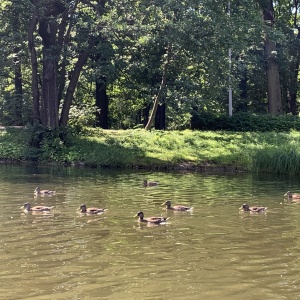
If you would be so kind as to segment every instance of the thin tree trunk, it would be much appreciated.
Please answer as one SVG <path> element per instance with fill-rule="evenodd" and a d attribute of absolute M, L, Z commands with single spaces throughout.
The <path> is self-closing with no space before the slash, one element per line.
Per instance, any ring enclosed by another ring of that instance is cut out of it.
<path fill-rule="evenodd" d="M 66 71 L 67 61 L 66 57 L 67 47 L 69 46 L 72 27 L 72 20 L 79 1 L 77 0 L 74 4 L 74 5 L 71 12 L 67 10 L 63 14 L 61 23 L 59 24 L 58 31 L 58 47 L 59 51 L 58 56 L 62 56 L 61 62 L 58 74 L 58 107 L 59 107 L 63 97 L 63 93 L 65 88 L 66 82 Z M 67 29 L 67 26 L 67 20 L 69 20 L 69 25 Z"/>
<path fill-rule="evenodd" d="M 165 63 L 163 67 L 162 79 L 159 90 L 154 100 L 153 108 L 149 119 L 148 122 L 145 127 L 146 130 L 150 130 L 154 121 L 158 105 L 163 94 L 166 86 L 167 76 L 168 67 L 170 62 L 171 56 L 171 46 L 172 45 L 168 44 L 167 49 L 167 57 Z"/>
<path fill-rule="evenodd" d="M 149 115 L 151 106 L 149 103 L 142 111 L 143 122 L 143 126 L 144 128 L 147 124 L 149 120 Z"/>
<path fill-rule="evenodd" d="M 15 93 L 15 97 L 14 101 L 15 105 L 14 121 L 14 125 L 22 125 L 22 117 L 23 99 L 23 95 L 22 76 L 21 63 L 21 59 L 19 55 L 20 48 L 16 47 L 14 50 L 15 55 L 14 60 L 14 77 Z"/>
<path fill-rule="evenodd" d="M 38 124 L 40 121 L 40 116 L 39 107 L 40 97 L 38 85 L 39 80 L 38 77 L 38 67 L 36 51 L 34 45 L 34 39 L 33 34 L 36 28 L 38 21 L 38 17 L 37 10 L 35 10 L 30 21 L 28 32 L 28 47 L 30 52 L 31 62 L 31 85 L 33 100 L 33 123 L 37 122 Z"/>
<path fill-rule="evenodd" d="M 102 76 L 101 81 L 100 83 L 98 79 L 96 82 L 96 105 L 97 109 L 96 116 L 96 125 L 104 129 L 108 129 L 109 128 L 108 119 L 108 103 L 109 105 L 108 97 L 106 91 L 106 80 L 105 76 Z"/>
<path fill-rule="evenodd" d="M 288 98 L 289 112 L 293 114 L 293 115 L 297 115 L 298 111 L 297 106 L 297 102 L 298 80 L 299 69 L 300 59 L 300 28 L 297 24 L 298 16 L 298 9 L 296 9 L 294 13 L 294 23 L 295 29 L 296 27 L 298 31 L 296 40 L 295 40 L 293 45 L 291 45 L 291 51 L 292 57 L 296 57 L 291 61 L 290 74 L 290 78 L 288 88 Z"/>
<path fill-rule="evenodd" d="M 69 115 L 69 113 L 73 98 L 74 94 L 79 78 L 82 69 L 86 62 L 88 58 L 89 53 L 88 50 L 82 50 L 79 56 L 77 61 L 70 81 L 67 90 L 66 96 L 64 101 L 62 110 L 61 114 L 60 123 L 61 126 L 66 127 L 68 123 Z"/>

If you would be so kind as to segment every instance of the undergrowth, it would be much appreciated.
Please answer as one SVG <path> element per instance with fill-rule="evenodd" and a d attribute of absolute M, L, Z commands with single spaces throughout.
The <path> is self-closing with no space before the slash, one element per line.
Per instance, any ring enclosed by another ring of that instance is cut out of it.
<path fill-rule="evenodd" d="M 10 128 L 0 132 L 0 159 L 6 161 L 37 161 L 41 163 L 76 164 L 98 167 L 119 167 L 126 168 L 130 167 L 167 168 L 175 168 L 180 165 L 191 166 L 205 166 L 220 167 L 227 166 L 252 172 L 263 172 L 289 174 L 300 174 L 300 134 L 297 130 L 286 133 L 266 132 L 196 131 L 189 130 L 179 131 L 146 131 L 141 129 L 131 130 L 106 130 L 86 128 L 80 132 L 58 132 L 40 129 L 36 132 L 33 128 L 21 129 Z"/>

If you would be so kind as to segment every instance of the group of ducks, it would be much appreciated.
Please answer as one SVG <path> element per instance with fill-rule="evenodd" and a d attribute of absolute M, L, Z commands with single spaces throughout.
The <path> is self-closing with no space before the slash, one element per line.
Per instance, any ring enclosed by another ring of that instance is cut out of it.
<path fill-rule="evenodd" d="M 134 217 L 138 217 L 138 221 L 146 223 L 157 224 L 165 223 L 169 219 L 166 217 L 151 217 L 145 218 L 143 212 L 139 211 Z M 80 213 L 85 214 L 92 214 L 90 215 L 100 214 L 104 213 L 107 209 L 94 207 L 87 208 L 86 204 L 82 204 L 78 209 Z M 25 212 L 49 212 L 54 207 L 44 206 L 36 206 L 32 207 L 30 203 L 26 202 L 23 207 Z M 177 205 L 173 206 L 169 200 L 161 204 L 165 206 L 166 210 L 181 211 L 192 211 L 194 207 L 190 207 L 182 205 Z M 267 207 L 255 206 L 251 207 L 247 204 L 243 204 L 240 210 L 244 212 L 248 212 L 257 213 L 263 212 L 267 210 Z M 34 191 L 34 195 L 54 195 L 56 191 L 46 190 L 41 190 L 38 186 Z M 289 200 L 296 201 L 300 201 L 300 194 L 293 193 L 289 191 L 283 196 L 287 196 Z M 157 186 L 159 182 L 152 182 L 145 180 L 143 181 L 144 187 Z"/>
<path fill-rule="evenodd" d="M 259 207 L 257 206 L 251 207 L 250 208 L 248 204 L 243 204 L 240 210 L 246 212 L 263 212 L 268 209 L 266 208 L 268 207 Z M 289 191 L 283 196 L 287 196 L 289 201 L 296 202 L 300 202 L 300 194 L 294 193 L 293 193 L 290 191 Z"/>
<path fill-rule="evenodd" d="M 151 217 L 145 218 L 143 212 L 139 211 L 136 215 L 139 222 L 143 222 L 155 224 L 160 224 L 165 222 L 169 219 L 166 217 Z M 24 212 L 47 212 L 51 211 L 54 207 L 46 206 L 33 206 L 27 201 L 22 208 L 24 209 Z M 91 207 L 87 208 L 86 204 L 82 204 L 78 209 L 80 213 L 84 214 L 88 214 L 92 215 L 104 213 L 107 209 L 103 208 Z M 178 205 L 172 206 L 171 201 L 166 201 L 161 205 L 165 205 L 166 210 L 181 211 L 189 211 L 193 210 L 193 207 L 184 206 L 182 205 Z M 38 187 L 35 188 L 34 193 L 36 196 L 41 195 L 45 196 L 46 195 L 50 196 L 55 194 L 55 191 L 47 190 L 42 190 Z M 145 187 L 152 186 L 157 186 L 159 182 L 152 182 L 145 180 L 144 185 Z"/>

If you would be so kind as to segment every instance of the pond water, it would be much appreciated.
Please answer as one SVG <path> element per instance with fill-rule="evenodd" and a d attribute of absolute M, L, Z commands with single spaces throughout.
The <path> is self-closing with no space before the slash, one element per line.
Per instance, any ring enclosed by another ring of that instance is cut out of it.
<path fill-rule="evenodd" d="M 299 178 L 292 178 L 238 174 L 163 173 L 157 172 L 47 167 L 0 166 L 0 201 L 2 208 L 0 212 L 0 299 L 195 299 L 209 300 L 220 299 L 230 300 L 251 299 L 300 299 L 300 203 L 288 203 L 283 196 L 287 190 L 300 191 Z M 151 227 L 146 224 L 139 224 L 134 216 L 140 209 L 148 216 L 162 215 L 170 217 L 167 224 Z M 34 205 L 54 206 L 53 214 L 24 214 L 20 208 L 26 201 Z M 109 210 L 102 215 L 82 216 L 76 210 L 83 203 L 89 206 L 105 207 Z M 182 204 L 195 207 L 192 212 L 166 212 L 160 204 L 170 199 L 173 204 Z M 239 207 L 244 203 L 267 206 L 267 214 L 239 213 Z M 37 185 L 44 189 L 56 190 L 56 195 L 49 197 L 34 197 L 33 191 Z M 159 181 L 159 186 L 144 188 L 142 183 L 145 178 Z"/>

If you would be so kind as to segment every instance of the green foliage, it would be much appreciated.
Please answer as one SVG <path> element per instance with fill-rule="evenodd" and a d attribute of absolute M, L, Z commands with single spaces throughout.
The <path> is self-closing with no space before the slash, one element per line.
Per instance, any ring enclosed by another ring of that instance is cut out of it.
<path fill-rule="evenodd" d="M 196 131 L 187 130 L 181 131 L 159 131 L 131 130 L 119 131 L 101 130 L 90 128 L 85 128 L 77 135 L 70 129 L 62 131 L 50 130 L 39 127 L 25 129 L 8 128 L 0 132 L 0 160 L 17 161 L 36 161 L 42 163 L 50 163 L 80 165 L 96 167 L 134 168 L 139 167 L 168 169 L 182 167 L 193 168 L 199 166 L 206 168 L 225 168 L 256 172 L 263 172 L 293 174 L 300 174 L 300 134 L 297 130 L 287 133 L 265 132 Z M 36 141 L 36 146 L 29 145 L 29 141 Z"/>
<path fill-rule="evenodd" d="M 265 26 L 258 1 L 232 1 L 230 15 L 228 13 L 228 1 L 176 1 L 172 0 L 154 1 L 125 1 L 104 1 L 97 5 L 92 1 L 79 2 L 67 1 L 62 2 L 68 11 L 66 20 L 62 15 L 53 14 L 51 18 L 60 28 L 59 33 L 63 33 L 64 39 L 57 38 L 57 80 L 61 93 L 59 101 L 62 107 L 69 83 L 74 74 L 76 62 L 83 50 L 89 51 L 89 59 L 83 68 L 73 99 L 73 104 L 69 115 L 70 125 L 78 128 L 95 125 L 95 81 L 104 78 L 109 100 L 109 117 L 111 127 L 126 129 L 142 124 L 147 115 L 160 84 L 167 43 L 172 46 L 172 55 L 167 78 L 167 90 L 162 101 L 166 106 L 166 124 L 168 129 L 188 129 L 191 110 L 205 111 L 211 114 L 197 119 L 193 118 L 194 128 L 237 130 L 287 130 L 298 127 L 283 119 L 281 126 L 272 118 L 260 116 L 256 118 L 239 117 L 235 115 L 229 122 L 225 115 L 228 109 L 228 78 L 233 89 L 233 99 L 234 111 L 262 114 L 267 111 L 264 41 L 263 30 Z M 50 7 L 57 1 L 2 1 L 0 5 L 0 47 L 3 55 L 0 60 L 0 123 L 7 125 L 32 123 L 31 58 L 28 48 L 28 20 L 32 19 L 35 5 Z M 274 5 L 276 11 L 274 27 L 269 28 L 270 35 L 279 46 L 277 55 L 285 110 L 289 111 L 288 100 L 291 91 L 297 91 L 297 85 L 291 79 L 297 69 L 297 54 L 299 50 L 299 40 L 295 31 L 298 11 L 295 3 L 284 1 Z M 42 43 L 35 29 L 34 40 L 40 77 L 43 81 L 42 63 Z M 15 74 L 17 65 L 21 71 L 23 94 L 20 101 L 20 93 L 16 92 Z M 228 48 L 232 49 L 232 61 L 229 69 Z M 42 18 L 46 11 L 41 8 L 39 17 Z"/>
<path fill-rule="evenodd" d="M 69 117 L 69 126 L 71 127 L 80 129 L 86 126 L 95 126 L 96 107 L 93 105 L 89 103 L 85 104 L 81 103 L 83 104 L 74 105 L 71 107 Z"/>
<path fill-rule="evenodd" d="M 299 148 L 287 145 L 282 145 L 284 146 L 276 148 L 267 147 L 263 149 L 256 151 L 253 157 L 253 162 L 252 169 L 257 172 L 263 172 L 283 174 L 287 174 L 287 173 L 292 175 L 300 173 L 300 153 Z"/>
<path fill-rule="evenodd" d="M 276 116 L 268 114 L 262 115 L 255 115 L 247 113 L 237 113 L 230 117 L 226 115 L 215 116 L 204 112 L 200 114 L 196 112 L 192 115 L 191 125 L 192 129 L 209 130 L 224 130 L 249 132 L 288 132 L 292 129 L 296 130 L 300 130 L 300 121 L 299 117 L 293 116 Z"/>

